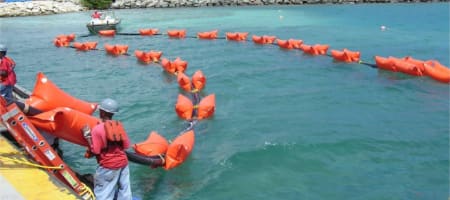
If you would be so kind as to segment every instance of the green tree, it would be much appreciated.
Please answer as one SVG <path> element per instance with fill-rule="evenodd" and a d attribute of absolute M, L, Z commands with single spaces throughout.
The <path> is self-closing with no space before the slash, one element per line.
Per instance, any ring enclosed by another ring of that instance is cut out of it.
<path fill-rule="evenodd" d="M 90 9 L 105 9 L 109 8 L 112 2 L 112 0 L 82 0 L 82 4 L 86 7 Z"/>

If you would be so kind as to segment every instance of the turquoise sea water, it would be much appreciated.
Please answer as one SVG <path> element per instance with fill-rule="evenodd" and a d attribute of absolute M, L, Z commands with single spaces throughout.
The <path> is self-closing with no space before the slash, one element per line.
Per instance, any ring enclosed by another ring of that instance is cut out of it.
<path fill-rule="evenodd" d="M 179 90 L 175 77 L 164 73 L 159 65 L 140 65 L 133 54 L 134 50 L 159 50 L 170 60 L 180 57 L 189 62 L 187 74 L 191 75 L 200 68 L 207 78 L 207 85 L 201 95 L 216 94 L 216 112 L 213 118 L 202 121 L 195 126 L 196 136 L 195 147 L 190 157 L 182 166 L 170 171 L 131 164 L 131 177 L 134 196 L 144 199 L 378 199 L 448 199 L 449 192 L 449 86 L 425 77 L 413 77 L 374 69 L 364 65 L 333 62 L 329 56 L 311 57 L 296 50 L 290 51 L 282 50 L 274 45 L 259 46 L 250 42 L 232 42 L 220 39 L 208 41 L 191 38 L 181 39 L 169 39 L 164 35 L 152 37 L 130 36 L 118 36 L 114 38 L 78 37 L 76 41 L 98 41 L 100 49 L 105 44 L 128 44 L 131 56 L 114 57 L 106 55 L 104 51 L 78 52 L 71 48 L 55 48 L 51 41 L 59 34 L 88 34 L 85 24 L 89 19 L 90 12 L 0 19 L 0 42 L 7 44 L 10 49 L 8 54 L 16 60 L 19 84 L 32 90 L 37 72 L 42 71 L 61 88 L 76 97 L 90 101 L 98 101 L 107 97 L 117 99 L 122 106 L 117 118 L 123 121 L 133 143 L 144 140 L 150 131 L 155 130 L 168 139 L 173 139 L 188 125 L 176 116 L 174 107 Z M 247 32 L 258 35 L 274 35 L 282 39 L 301 39 L 307 44 L 329 44 L 332 50 L 345 48 L 361 51 L 363 61 L 374 64 L 373 55 L 402 57 L 410 55 L 418 59 L 435 59 L 449 67 L 449 3 L 435 3 L 431 4 L 391 4 L 237 7 L 117 10 L 115 14 L 122 18 L 121 32 L 136 33 L 139 28 L 157 28 L 164 33 L 169 29 L 187 29 L 187 36 L 195 36 L 197 32 L 218 29 L 221 37 L 227 32 Z M 96 161 L 83 158 L 84 148 L 64 142 L 65 160 L 76 170 L 86 173 L 95 171 Z M 379 31 L 382 25 L 387 26 L 387 31 Z"/>

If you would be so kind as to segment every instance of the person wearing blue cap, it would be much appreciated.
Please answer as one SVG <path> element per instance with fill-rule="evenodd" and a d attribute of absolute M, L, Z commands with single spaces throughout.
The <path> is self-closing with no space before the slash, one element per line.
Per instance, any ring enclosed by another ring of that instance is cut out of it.
<path fill-rule="evenodd" d="M 12 102 L 13 100 L 13 96 L 12 94 L 14 86 L 16 83 L 16 75 L 14 69 L 16 64 L 12 58 L 6 56 L 7 52 L 7 48 L 4 44 L 0 44 L 0 82 L 1 80 L 0 89 L 0 93 L 5 99 L 8 103 Z"/>
<path fill-rule="evenodd" d="M 99 115 L 102 121 L 102 122 L 93 127 L 91 132 L 89 126 L 86 126 L 82 129 L 83 135 L 89 144 L 88 157 L 92 154 L 96 156 L 97 162 L 99 165 L 94 176 L 94 194 L 96 195 L 96 199 L 107 200 L 131 200 L 132 196 L 129 177 L 130 177 L 128 163 L 128 159 L 125 150 L 130 147 L 130 142 L 127 134 L 122 125 L 119 121 L 112 120 L 112 116 L 119 111 L 118 103 L 112 99 L 108 98 L 103 100 L 99 106 Z"/>

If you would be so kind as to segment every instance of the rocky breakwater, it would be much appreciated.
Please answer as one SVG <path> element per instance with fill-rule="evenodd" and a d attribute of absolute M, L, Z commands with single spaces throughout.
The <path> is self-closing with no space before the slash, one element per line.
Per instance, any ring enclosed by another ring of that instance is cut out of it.
<path fill-rule="evenodd" d="M 449 0 L 115 0 L 111 7 L 115 9 L 138 8 L 163 8 L 186 7 L 191 7 L 214 6 L 246 6 L 269 5 L 288 5 L 311 4 L 324 4 L 328 3 L 335 4 L 345 4 L 368 3 L 397 3 L 404 2 L 402 3 L 411 2 L 439 2 L 443 1 L 447 2 Z"/>
<path fill-rule="evenodd" d="M 45 15 L 62 13 L 83 11 L 87 9 L 79 4 L 79 1 L 27 1 L 25 2 L 20 2 L 0 3 L 0 17 L 7 17 L 24 16 L 41 15 Z"/>

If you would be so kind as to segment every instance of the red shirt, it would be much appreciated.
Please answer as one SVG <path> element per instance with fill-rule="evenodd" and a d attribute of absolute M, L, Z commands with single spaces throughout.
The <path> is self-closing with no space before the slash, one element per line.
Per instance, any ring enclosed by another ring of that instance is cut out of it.
<path fill-rule="evenodd" d="M 101 14 L 97 12 L 94 12 L 91 16 L 92 18 L 97 19 L 101 17 Z"/>
<path fill-rule="evenodd" d="M 124 167 L 128 165 L 128 160 L 126 154 L 124 150 L 130 147 L 130 143 L 127 135 L 123 142 L 123 147 L 116 145 L 108 145 L 106 133 L 104 126 L 104 123 L 100 123 L 93 128 L 92 133 L 92 142 L 91 151 L 96 155 L 97 161 L 102 167 L 110 169 L 119 169 Z"/>
<path fill-rule="evenodd" d="M 6 56 L 4 56 L 4 57 L 0 59 L 0 71 L 5 71 L 7 75 L 6 79 L 5 79 L 0 82 L 4 85 L 15 85 L 17 81 L 16 80 L 16 75 L 14 71 L 15 65 L 16 65 L 14 61 L 10 58 Z"/>

